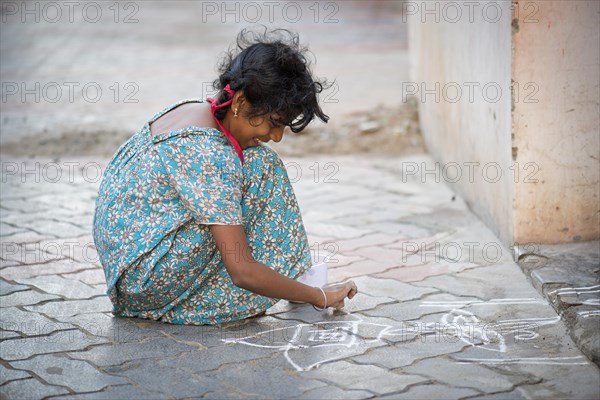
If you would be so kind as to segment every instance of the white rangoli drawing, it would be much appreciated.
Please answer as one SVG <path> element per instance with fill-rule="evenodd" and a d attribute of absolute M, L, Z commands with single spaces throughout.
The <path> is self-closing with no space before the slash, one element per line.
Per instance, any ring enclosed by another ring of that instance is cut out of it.
<path fill-rule="evenodd" d="M 366 322 L 360 316 L 346 313 L 346 317 L 354 320 L 315 322 L 317 323 L 299 323 L 295 325 L 269 329 L 242 337 L 232 337 L 221 339 L 226 343 L 231 343 L 282 351 L 285 358 L 297 371 L 306 371 L 317 367 L 324 363 L 364 353 L 371 343 L 384 343 L 385 338 L 403 341 L 419 337 L 428 337 L 432 335 L 442 335 L 491 352 L 507 353 L 507 336 L 511 336 L 515 341 L 530 341 L 539 337 L 537 330 L 540 326 L 555 324 L 561 318 L 533 318 L 506 320 L 490 323 L 481 322 L 474 313 L 460 308 L 474 305 L 470 302 L 424 302 L 421 306 L 432 306 L 450 308 L 441 318 L 439 322 L 405 321 L 394 325 Z M 463 361 L 482 363 L 507 362 L 515 363 L 581 364 L 582 360 L 561 359 L 549 358 L 535 358 L 473 359 Z M 504 299 L 487 302 L 476 302 L 477 305 L 498 304 L 528 304 L 540 302 L 533 299 Z"/>

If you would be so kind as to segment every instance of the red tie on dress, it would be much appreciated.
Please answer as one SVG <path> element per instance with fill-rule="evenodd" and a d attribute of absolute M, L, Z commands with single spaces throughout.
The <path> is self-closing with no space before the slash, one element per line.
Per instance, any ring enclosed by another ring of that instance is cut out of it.
<path fill-rule="evenodd" d="M 216 105 L 216 100 L 212 98 L 207 98 L 207 100 L 211 105 L 211 112 L 218 125 L 236 150 L 242 164 L 244 163 L 243 159 L 243 155 L 241 147 L 237 140 L 232 136 L 215 115 L 215 111 L 231 104 L 234 96 L 235 92 L 231 89 L 228 83 L 224 88 L 225 91 L 230 94 L 230 99 L 227 101 L 219 105 Z"/>

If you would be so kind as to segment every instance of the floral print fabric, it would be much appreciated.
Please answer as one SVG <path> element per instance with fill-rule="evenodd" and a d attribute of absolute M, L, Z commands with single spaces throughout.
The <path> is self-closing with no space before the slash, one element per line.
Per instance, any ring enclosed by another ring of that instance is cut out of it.
<path fill-rule="evenodd" d="M 246 318 L 261 313 L 278 301 L 234 286 L 226 270 L 209 228 L 210 224 L 243 225 L 254 258 L 282 274 L 294 279 L 304 273 L 311 265 L 311 255 L 298 204 L 284 165 L 274 150 L 265 145 L 247 148 L 243 153 L 245 162 L 243 166 L 228 139 L 218 129 L 193 127 L 152 136 L 149 127 L 151 123 L 170 110 L 186 102 L 203 100 L 182 100 L 157 114 L 139 131 L 121 146 L 105 170 L 96 202 L 93 233 L 94 239 L 107 282 L 107 292 L 113 304 L 113 313 L 118 316 L 140 317 L 178 324 L 213 324 Z"/>

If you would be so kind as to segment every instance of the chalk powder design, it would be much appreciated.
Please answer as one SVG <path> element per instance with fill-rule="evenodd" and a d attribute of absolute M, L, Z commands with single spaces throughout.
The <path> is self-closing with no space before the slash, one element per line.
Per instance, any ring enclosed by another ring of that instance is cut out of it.
<path fill-rule="evenodd" d="M 446 304 L 451 310 L 444 314 L 438 323 L 411 321 L 401 322 L 398 326 L 367 322 L 358 316 L 346 312 L 346 316 L 355 320 L 304 323 L 261 331 L 242 337 L 231 337 L 222 339 L 223 342 L 281 351 L 288 363 L 298 371 L 308 371 L 325 363 L 364 353 L 371 343 L 383 342 L 386 338 L 397 342 L 411 340 L 418 336 L 425 337 L 433 336 L 440 340 L 460 340 L 469 345 L 495 353 L 507 353 L 507 337 L 511 336 L 516 343 L 534 340 L 539 337 L 537 331 L 540 326 L 551 325 L 559 321 L 561 317 L 505 320 L 492 324 L 483 323 L 471 312 L 459 308 L 473 304 L 463 304 Z M 542 358 L 463 359 L 456 362 L 495 363 L 566 364 L 582 365 L 589 363 L 581 356 L 574 357 Z M 485 302 L 476 302 L 480 305 L 495 304 L 499 301 L 503 304 L 530 304 L 540 302 L 533 299 L 502 299 Z M 437 302 L 424 302 L 421 306 L 443 306 Z"/>

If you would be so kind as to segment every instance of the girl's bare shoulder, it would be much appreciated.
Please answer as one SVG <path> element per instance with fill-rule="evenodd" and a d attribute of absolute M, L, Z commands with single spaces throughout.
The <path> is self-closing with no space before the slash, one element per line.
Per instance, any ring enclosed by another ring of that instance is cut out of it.
<path fill-rule="evenodd" d="M 180 129 L 186 128 L 190 126 L 218 128 L 210 110 L 210 104 L 207 102 L 188 102 L 180 105 L 160 117 L 150 125 L 150 130 L 153 135 Z"/>

